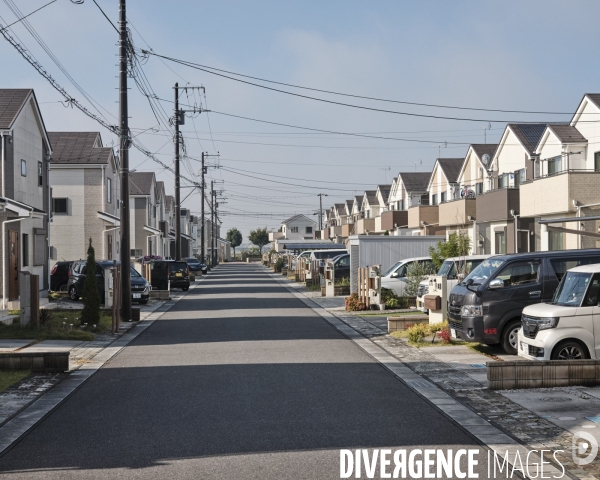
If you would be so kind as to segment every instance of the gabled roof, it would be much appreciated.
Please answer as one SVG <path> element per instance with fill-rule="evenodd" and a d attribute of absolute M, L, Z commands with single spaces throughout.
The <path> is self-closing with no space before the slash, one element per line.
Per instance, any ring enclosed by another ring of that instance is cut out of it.
<path fill-rule="evenodd" d="M 365 191 L 363 195 L 363 204 L 365 198 L 369 204 L 370 205 L 378 204 L 378 200 L 376 195 L 376 191 L 370 190 L 369 191 Z"/>
<path fill-rule="evenodd" d="M 282 225 L 292 222 L 291 221 L 303 218 L 314 224 L 316 224 L 316 222 L 309 218 L 305 215 L 301 214 L 297 214 L 281 222 L 281 226 Z"/>
<path fill-rule="evenodd" d="M 574 125 L 580 120 L 583 108 L 586 103 L 590 102 L 595 105 L 596 108 L 600 110 L 600 94 L 596 93 L 585 93 L 583 97 L 578 106 L 570 122 L 570 125 Z M 582 120 L 585 121 L 585 118 Z"/>
<path fill-rule="evenodd" d="M 458 181 L 458 177 L 464 161 L 464 158 L 438 158 L 437 160 L 446 178 L 449 183 L 455 183 Z"/>
<path fill-rule="evenodd" d="M 153 182 L 155 178 L 155 172 L 131 172 L 129 179 L 129 191 L 130 195 L 151 195 L 152 191 Z"/>
<path fill-rule="evenodd" d="M 498 144 L 471 144 L 470 146 L 478 157 L 481 162 L 483 155 L 488 154 L 490 157 L 490 162 L 493 157 L 498 147 Z"/>
<path fill-rule="evenodd" d="M 0 129 L 10 129 L 13 125 L 19 113 L 25 104 L 29 96 L 34 91 L 31 89 L 0 89 Z"/>
<path fill-rule="evenodd" d="M 358 204 L 358 208 L 359 210 L 362 209 L 363 196 L 355 196 L 355 200 L 354 201 Z"/>
<path fill-rule="evenodd" d="M 559 140 L 563 143 L 587 143 L 587 139 L 574 127 L 568 124 L 550 124 L 546 127 L 554 133 Z"/>
<path fill-rule="evenodd" d="M 173 210 L 174 204 L 174 197 L 170 195 L 166 195 L 165 200 L 165 205 L 167 210 Z"/>
<path fill-rule="evenodd" d="M 346 200 L 345 205 L 347 214 L 350 214 L 352 211 L 354 201 L 352 200 Z"/>
<path fill-rule="evenodd" d="M 377 192 L 378 190 L 386 201 L 391 189 L 392 185 L 390 184 L 386 185 L 378 185 L 377 188 Z"/>
<path fill-rule="evenodd" d="M 162 181 L 157 181 L 156 183 L 156 187 L 157 193 L 160 197 L 160 195 L 165 193 L 164 184 L 164 182 Z"/>
<path fill-rule="evenodd" d="M 544 132 L 547 125 L 546 123 L 532 124 L 516 124 L 512 123 L 507 125 L 507 128 L 510 128 L 523 146 L 527 150 L 529 154 L 533 154 L 538 143 Z"/>
<path fill-rule="evenodd" d="M 114 153 L 112 147 L 101 147 L 102 143 L 99 132 L 48 132 L 48 136 L 53 148 L 51 163 L 58 164 L 106 164 L 111 161 L 111 157 Z"/>
<path fill-rule="evenodd" d="M 398 176 L 404 186 L 405 190 L 409 192 L 418 191 L 426 192 L 428 183 L 431 176 L 431 172 L 400 172 Z"/>

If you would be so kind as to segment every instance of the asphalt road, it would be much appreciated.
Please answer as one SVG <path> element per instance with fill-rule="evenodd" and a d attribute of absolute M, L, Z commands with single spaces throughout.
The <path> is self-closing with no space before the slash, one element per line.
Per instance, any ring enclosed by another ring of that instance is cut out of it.
<path fill-rule="evenodd" d="M 340 449 L 406 448 L 479 449 L 479 478 L 486 478 L 485 452 L 470 435 L 417 395 L 285 289 L 257 265 L 234 263 L 221 266 L 81 387 L 0 459 L 0 470 L 5 478 L 49 479 L 92 478 L 313 479 L 340 478 Z"/>

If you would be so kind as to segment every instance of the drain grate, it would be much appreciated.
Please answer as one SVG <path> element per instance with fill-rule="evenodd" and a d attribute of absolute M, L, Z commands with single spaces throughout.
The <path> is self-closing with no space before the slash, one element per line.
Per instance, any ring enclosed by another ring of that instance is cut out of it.
<path fill-rule="evenodd" d="M 572 398 L 566 397 L 545 397 L 547 398 L 542 398 L 542 401 L 547 402 L 567 402 L 572 401 Z"/>

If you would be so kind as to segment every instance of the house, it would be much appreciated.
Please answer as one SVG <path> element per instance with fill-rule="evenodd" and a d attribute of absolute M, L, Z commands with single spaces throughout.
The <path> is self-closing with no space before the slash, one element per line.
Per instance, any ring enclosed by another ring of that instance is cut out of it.
<path fill-rule="evenodd" d="M 52 200 L 52 210 L 50 236 L 50 256 L 52 260 L 71 260 L 86 259 L 90 238 L 95 249 L 96 259 L 119 259 L 120 222 L 119 200 L 119 165 L 112 147 L 104 147 L 99 132 L 49 132 L 48 136 L 53 147 L 53 151 L 49 165 L 49 180 Z"/>
<path fill-rule="evenodd" d="M 361 201 L 360 216 L 356 222 L 356 226 L 355 230 L 357 235 L 363 235 L 375 232 L 375 218 L 379 213 L 379 203 L 376 194 L 376 190 L 368 190 L 364 192 Z"/>
<path fill-rule="evenodd" d="M 391 185 L 378 185 L 375 196 L 378 204 L 376 208 L 372 208 L 372 213 L 375 219 L 375 224 L 374 231 L 377 233 L 383 234 L 387 229 L 382 228 L 381 221 L 381 215 L 387 210 L 388 206 L 389 194 L 391 189 Z"/>
<path fill-rule="evenodd" d="M 400 172 L 391 187 L 388 199 L 388 211 L 384 212 L 381 217 L 381 228 L 400 235 L 401 231 L 412 233 L 409 229 L 408 212 L 408 208 L 421 205 L 425 206 L 429 206 L 429 196 L 427 190 L 428 183 L 431 176 L 431 172 Z M 420 227 L 414 227 L 412 230 L 420 233 Z"/>
<path fill-rule="evenodd" d="M 489 165 L 483 194 L 476 196 L 476 216 L 477 240 L 474 244 L 474 252 L 480 254 L 493 254 L 535 251 L 540 248 L 536 246 L 535 235 L 536 229 L 533 218 L 516 220 L 514 213 L 520 213 L 520 193 L 522 184 L 534 178 L 533 162 L 536 147 L 546 128 L 546 124 L 518 124 L 512 123 L 507 125 Z M 515 248 L 515 223 L 518 223 L 517 227 L 516 244 Z"/>
<path fill-rule="evenodd" d="M 342 224 L 342 228 L 340 238 L 340 243 L 342 242 L 354 233 L 354 220 L 352 212 L 354 203 L 354 199 L 346 200 L 344 203 L 343 215 L 341 216 Z"/>
<path fill-rule="evenodd" d="M 314 239 L 314 233 L 317 225 L 315 221 L 302 214 L 297 214 L 285 220 L 281 223 L 281 232 L 284 236 L 280 238 L 287 240 L 294 239 Z"/>
<path fill-rule="evenodd" d="M 427 205 L 422 200 L 420 205 L 413 205 L 408 208 L 408 228 L 422 235 L 434 235 L 445 234 L 446 230 L 446 224 L 451 225 L 455 224 L 455 220 L 454 216 L 447 215 L 442 219 L 440 215 L 440 205 L 451 199 L 460 198 L 460 192 L 458 186 L 458 175 L 464 162 L 464 158 L 438 158 L 431 173 L 427 184 L 428 200 Z"/>
<path fill-rule="evenodd" d="M 163 242 L 165 246 L 165 250 L 163 256 L 166 259 L 170 259 L 174 258 L 175 246 L 175 223 L 174 219 L 175 205 L 174 197 L 170 195 L 165 195 L 165 212 L 164 223 L 160 228 L 163 238 Z"/>
<path fill-rule="evenodd" d="M 2 161 L 0 173 L 0 221 L 2 225 L 2 239 L 0 246 L 3 257 L 1 277 L 2 287 L 2 309 L 20 309 L 19 294 L 19 272 L 27 272 L 39 276 L 39 290 L 41 298 L 46 298 L 49 286 L 48 241 L 50 202 L 50 192 L 48 184 L 48 162 L 52 149 L 36 97 L 32 89 L 0 89 L 0 157 Z"/>
<path fill-rule="evenodd" d="M 596 248 L 600 237 L 598 228 L 600 224 L 597 220 L 576 221 L 574 217 L 599 217 L 600 210 L 600 94 L 585 94 L 579 104 L 571 121 L 563 125 L 550 124 L 546 126 L 537 145 L 531 162 L 533 174 L 530 182 L 521 185 L 520 210 L 520 223 L 533 219 L 536 230 L 536 249 L 545 250 L 588 248 Z"/>
<path fill-rule="evenodd" d="M 154 172 L 131 172 L 129 178 L 130 208 L 130 234 L 131 258 L 136 259 L 142 256 L 153 255 L 160 255 L 159 246 L 162 245 L 161 236 L 161 231 L 158 227 L 157 222 L 156 178 Z"/>
<path fill-rule="evenodd" d="M 193 252 L 193 242 L 194 238 L 192 237 L 191 214 L 188 208 L 181 208 L 180 211 L 181 254 L 181 258 L 192 256 Z"/>

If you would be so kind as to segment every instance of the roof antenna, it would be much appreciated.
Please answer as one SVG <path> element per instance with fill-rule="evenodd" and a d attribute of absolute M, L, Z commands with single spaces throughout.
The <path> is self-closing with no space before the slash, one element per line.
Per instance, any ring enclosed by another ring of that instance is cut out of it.
<path fill-rule="evenodd" d="M 491 124 L 492 123 L 488 122 L 488 125 L 483 127 L 484 133 L 484 144 L 487 144 L 487 130 L 490 130 L 491 128 Z"/>

